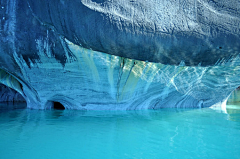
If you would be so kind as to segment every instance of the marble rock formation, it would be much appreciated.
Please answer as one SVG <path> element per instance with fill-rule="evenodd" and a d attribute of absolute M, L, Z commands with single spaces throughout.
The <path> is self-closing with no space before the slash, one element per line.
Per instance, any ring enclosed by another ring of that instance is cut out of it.
<path fill-rule="evenodd" d="M 225 103 L 231 92 L 240 85 L 240 61 L 239 57 L 240 49 L 240 0 L 234 0 L 162 0 L 158 1 L 152 0 L 63 0 L 0 0 L 0 95 L 0 101 L 21 99 L 20 95 L 26 100 L 28 108 L 45 109 L 54 108 L 54 103 L 60 103 L 67 109 L 98 110 L 155 109 L 169 107 L 202 107 L 219 106 Z M 6 86 L 17 92 L 6 91 Z M 11 98 L 6 98 L 6 93 L 11 94 Z"/>

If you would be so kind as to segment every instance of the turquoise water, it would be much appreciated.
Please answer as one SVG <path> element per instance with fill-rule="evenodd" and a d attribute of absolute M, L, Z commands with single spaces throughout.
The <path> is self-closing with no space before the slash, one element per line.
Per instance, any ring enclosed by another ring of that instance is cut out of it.
<path fill-rule="evenodd" d="M 133 111 L 88 111 L 88 112 L 72 110 L 41 110 L 19 109 L 10 110 L 0 109 L 0 159 L 21 159 L 32 158 L 36 159 L 49 158 L 105 158 L 173 158 L 240 158 L 240 109 L 237 107 L 232 107 L 225 112 L 208 108 L 200 109 L 169 109 L 155 110 Z"/>

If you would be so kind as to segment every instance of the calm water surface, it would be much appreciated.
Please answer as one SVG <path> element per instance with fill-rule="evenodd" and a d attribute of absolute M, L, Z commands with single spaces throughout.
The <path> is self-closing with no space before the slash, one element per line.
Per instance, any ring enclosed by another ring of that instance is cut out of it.
<path fill-rule="evenodd" d="M 207 158 L 240 158 L 240 111 L 239 107 L 232 106 L 225 112 L 208 108 L 200 109 L 169 109 L 155 110 L 133 111 L 96 111 L 56 110 L 4 109 L 0 109 L 0 159 L 21 159 L 32 158 L 36 159 L 69 158 L 138 158 Z"/>

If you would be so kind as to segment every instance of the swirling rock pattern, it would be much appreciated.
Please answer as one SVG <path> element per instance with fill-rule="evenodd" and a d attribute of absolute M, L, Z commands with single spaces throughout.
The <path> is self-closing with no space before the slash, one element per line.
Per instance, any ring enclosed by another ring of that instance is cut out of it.
<path fill-rule="evenodd" d="M 26 100 L 29 108 L 44 109 L 52 108 L 55 101 L 62 103 L 68 109 L 98 110 L 153 109 L 168 107 L 207 107 L 224 103 L 232 91 L 240 85 L 239 77 L 240 29 L 240 2 L 236 0 L 226 1 L 182 0 L 157 1 L 95 0 L 70 1 L 64 0 L 43 1 L 25 0 L 12 0 L 6 1 L 0 0 L 0 53 L 0 68 L 7 78 L 2 78 L 1 83 L 9 87 L 15 83 L 13 88 L 20 93 Z"/>

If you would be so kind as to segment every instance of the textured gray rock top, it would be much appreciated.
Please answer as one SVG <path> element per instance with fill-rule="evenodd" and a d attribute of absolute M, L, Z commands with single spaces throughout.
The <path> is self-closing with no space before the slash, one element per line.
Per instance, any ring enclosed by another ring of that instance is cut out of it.
<path fill-rule="evenodd" d="M 58 39 L 59 37 L 65 37 L 74 43 L 80 45 L 85 48 L 119 56 L 140 60 L 160 63 L 165 64 L 179 65 L 183 60 L 187 66 L 211 66 L 220 61 L 227 61 L 240 53 L 240 0 L 213 0 L 209 1 L 205 0 L 151 0 L 147 1 L 143 0 L 71 0 L 43 0 L 39 1 L 31 0 L 11 0 L 7 2 L 5 0 L 1 0 L 1 29 L 0 33 L 2 37 L 0 41 L 6 41 L 11 38 L 14 38 L 14 44 L 19 53 L 26 55 L 25 58 L 38 59 L 37 55 L 33 55 L 36 49 L 33 44 L 39 36 L 45 37 L 48 31 L 49 38 L 52 42 L 54 53 L 59 60 L 64 64 L 66 57 L 63 56 L 62 47 Z"/>
<path fill-rule="evenodd" d="M 140 60 L 177 65 L 182 61 L 187 65 L 193 66 L 200 63 L 204 66 L 209 65 L 214 65 L 219 59 L 223 59 L 227 60 L 240 53 L 240 47 L 239 43 L 240 37 L 240 2 L 236 0 L 225 1 L 221 0 L 210 1 L 204 0 L 159 0 L 161 1 L 151 0 L 147 1 L 143 0 L 133 1 L 135 0 L 116 0 L 118 1 L 106 0 L 58 1 L 37 1 L 31 0 L 29 3 L 34 14 L 44 23 L 53 26 L 57 32 L 66 37 L 71 41 L 81 45 L 86 48 L 106 53 Z"/>

